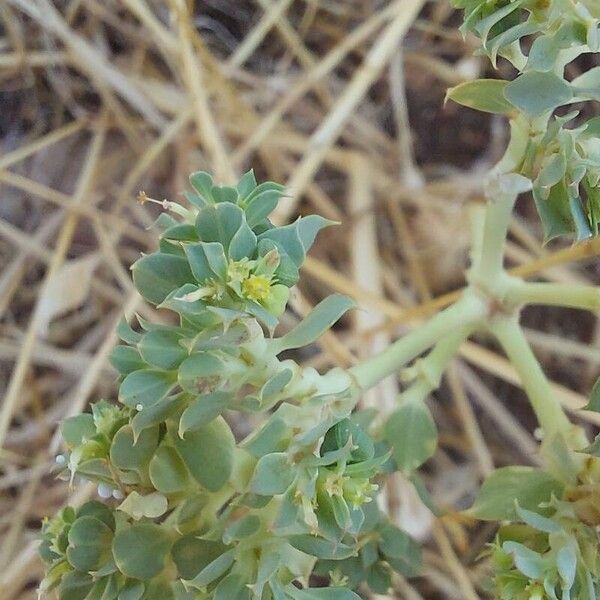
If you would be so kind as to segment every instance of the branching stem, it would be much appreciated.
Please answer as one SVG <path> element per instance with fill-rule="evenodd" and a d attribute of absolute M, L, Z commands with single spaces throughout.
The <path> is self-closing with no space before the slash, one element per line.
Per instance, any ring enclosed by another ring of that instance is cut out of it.
<path fill-rule="evenodd" d="M 485 317 L 487 310 L 486 302 L 479 296 L 468 289 L 461 299 L 454 304 L 432 318 L 422 326 L 401 338 L 381 353 L 366 361 L 354 367 L 350 371 L 356 380 L 358 385 L 364 390 L 370 388 L 386 377 L 396 372 L 447 335 L 470 325 L 474 326 Z"/>
<path fill-rule="evenodd" d="M 550 437 L 556 433 L 562 432 L 567 433 L 572 427 L 552 389 L 519 324 L 516 316 L 497 318 L 490 326 L 490 330 L 498 340 L 519 375 L 541 427 L 544 431 L 545 436 Z"/>

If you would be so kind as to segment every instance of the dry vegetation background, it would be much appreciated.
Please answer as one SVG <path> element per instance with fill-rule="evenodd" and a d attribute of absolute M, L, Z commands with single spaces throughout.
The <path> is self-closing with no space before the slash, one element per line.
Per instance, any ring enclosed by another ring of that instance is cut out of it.
<path fill-rule="evenodd" d="M 330 291 L 355 296 L 364 310 L 349 318 L 298 360 L 323 368 L 351 364 L 415 326 L 460 288 L 468 250 L 467 205 L 480 201 L 482 175 L 504 149 L 506 123 L 442 102 L 447 86 L 486 73 L 487 63 L 471 55 L 477 43 L 458 34 L 459 17 L 444 0 L 198 0 L 0 0 L 0 394 L 0 599 L 33 599 L 41 568 L 36 556 L 36 536 L 41 518 L 69 502 L 81 502 L 95 491 L 85 487 L 71 490 L 50 473 L 58 451 L 57 423 L 100 397 L 115 398 L 115 375 L 106 360 L 115 341 L 114 327 L 122 312 L 164 320 L 134 294 L 127 267 L 144 251 L 155 247 L 156 235 L 151 228 L 155 212 L 133 200 L 140 189 L 157 198 L 179 199 L 189 172 L 205 168 L 225 182 L 253 166 L 258 176 L 287 183 L 289 195 L 276 216 L 281 221 L 312 211 L 343 222 L 320 237 L 282 327 L 288 327 Z M 423 480 L 445 515 L 437 520 L 419 503 L 410 485 L 398 478 L 389 484 L 386 497 L 397 520 L 426 543 L 424 576 L 410 583 L 397 578 L 393 598 L 485 598 L 486 562 L 477 559 L 495 528 L 467 521 L 457 511 L 468 506 L 483 477 L 498 465 L 535 463 L 534 422 L 512 369 L 496 348 L 480 338 L 465 345 L 430 404 L 440 428 L 440 449 L 423 471 Z M 560 309 L 533 309 L 524 314 L 531 341 L 567 407 L 581 407 L 598 371 L 600 330 L 595 315 Z M 541 247 L 539 226 L 530 204 L 522 200 L 511 231 L 507 260 L 524 275 L 562 282 L 597 282 L 599 243 Z M 384 383 L 363 401 L 390 411 L 400 383 Z"/>

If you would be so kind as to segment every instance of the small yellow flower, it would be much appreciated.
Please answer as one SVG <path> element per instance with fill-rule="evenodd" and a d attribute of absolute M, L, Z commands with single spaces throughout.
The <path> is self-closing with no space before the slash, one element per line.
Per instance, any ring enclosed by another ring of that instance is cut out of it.
<path fill-rule="evenodd" d="M 258 275 L 252 275 L 242 282 L 242 289 L 244 296 L 257 302 L 263 302 L 268 299 L 271 288 L 270 280 L 265 277 Z"/>

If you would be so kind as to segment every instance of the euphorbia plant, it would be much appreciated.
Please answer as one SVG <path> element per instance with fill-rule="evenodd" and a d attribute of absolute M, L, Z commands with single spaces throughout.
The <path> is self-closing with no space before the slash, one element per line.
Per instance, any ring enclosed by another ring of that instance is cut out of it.
<path fill-rule="evenodd" d="M 283 191 L 276 183 L 257 184 L 251 171 L 234 187 L 215 185 L 208 173 L 193 173 L 186 207 L 164 201 L 159 249 L 133 265 L 134 286 L 149 303 L 176 316 L 176 325 L 155 324 L 140 318 L 117 329 L 123 344 L 116 347 L 111 360 L 120 374 L 119 404 L 100 402 L 62 425 L 67 452 L 62 461 L 65 477 L 94 480 L 103 499 L 65 510 L 44 524 L 41 553 L 49 568 L 41 587 L 65 600 L 209 599 L 352 599 L 360 585 L 385 594 L 394 570 L 407 577 L 419 573 L 419 546 L 383 514 L 374 499 L 388 472 L 397 469 L 410 476 L 436 449 L 436 428 L 425 402 L 463 341 L 475 332 L 486 332 L 499 342 L 519 373 L 542 430 L 542 467 L 504 467 L 491 474 L 470 512 L 475 518 L 504 521 L 490 550 L 498 598 L 594 599 L 599 586 L 600 452 L 564 414 L 518 323 L 521 306 L 534 303 L 593 309 L 600 306 L 600 292 L 594 288 L 527 282 L 508 275 L 503 268 L 503 248 L 516 197 L 531 190 L 547 237 L 574 232 L 579 239 L 597 234 L 600 217 L 600 124 L 596 118 L 583 123 L 576 112 L 554 117 L 555 109 L 575 102 L 600 99 L 600 67 L 568 82 L 564 77 L 565 66 L 582 53 L 598 52 L 600 6 L 591 0 L 577 4 L 562 0 L 505 2 L 460 0 L 466 14 L 465 28 L 481 36 L 483 49 L 493 60 L 508 59 L 520 74 L 512 81 L 478 80 L 450 90 L 450 98 L 468 106 L 509 116 L 512 135 L 505 155 L 486 180 L 486 205 L 472 209 L 473 250 L 467 286 L 458 301 L 375 357 L 348 370 L 335 369 L 323 374 L 279 355 L 312 343 L 354 304 L 338 294 L 325 299 L 296 327 L 278 338 L 273 335 L 306 254 L 320 230 L 331 223 L 311 215 L 277 228 L 268 219 Z M 395 412 L 382 419 L 354 409 L 363 392 L 403 368 L 408 382 Z M 229 423 L 255 423 L 249 435 L 234 435 Z M 314 574 L 329 578 L 329 587 L 315 588 Z M 600 388 L 588 408 L 598 409 Z"/>

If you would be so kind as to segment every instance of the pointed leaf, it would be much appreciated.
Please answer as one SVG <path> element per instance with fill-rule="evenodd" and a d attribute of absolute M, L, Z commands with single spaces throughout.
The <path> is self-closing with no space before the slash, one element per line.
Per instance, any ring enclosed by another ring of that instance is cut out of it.
<path fill-rule="evenodd" d="M 417 468 L 434 454 L 437 443 L 437 430 L 429 409 L 423 401 L 410 401 L 403 404 L 393 413 L 389 416 L 384 426 L 384 438 L 392 447 L 392 455 L 399 470 L 404 472 L 409 473 Z"/>
<path fill-rule="evenodd" d="M 464 82 L 449 89 L 446 95 L 446 99 L 450 99 L 459 104 L 478 110 L 490 113 L 504 114 L 514 112 L 516 108 L 504 97 L 504 92 L 507 82 L 503 80 L 491 79 L 480 79 Z"/>
<path fill-rule="evenodd" d="M 145 299 L 156 305 L 160 304 L 174 290 L 178 289 L 186 283 L 193 282 L 194 278 L 186 259 L 178 256 L 160 253 L 155 253 L 143 257 L 134 263 L 132 270 L 135 287 Z"/>
<path fill-rule="evenodd" d="M 356 306 L 353 300 L 337 293 L 326 298 L 315 307 L 304 320 L 281 338 L 276 341 L 278 351 L 303 347 L 313 342 L 317 339 L 336 322 L 349 310 Z"/>
<path fill-rule="evenodd" d="M 560 498 L 564 486 L 543 470 L 525 466 L 513 466 L 498 469 L 484 482 L 475 503 L 467 512 L 471 516 L 483 520 L 515 520 L 517 516 L 515 509 L 515 499 L 519 506 L 529 510 L 537 511 L 542 503 L 549 501 L 553 494 Z"/>
<path fill-rule="evenodd" d="M 183 437 L 185 433 L 199 428 L 207 424 L 227 409 L 232 400 L 232 393 L 217 391 L 207 394 L 201 395 L 186 408 L 181 417 L 179 424 L 179 436 Z"/>
<path fill-rule="evenodd" d="M 569 83 L 552 72 L 541 72 L 531 71 L 521 75 L 506 85 L 505 96 L 508 101 L 527 114 L 530 118 L 534 118 L 565 104 L 569 103 L 573 97 L 573 92 Z"/>

